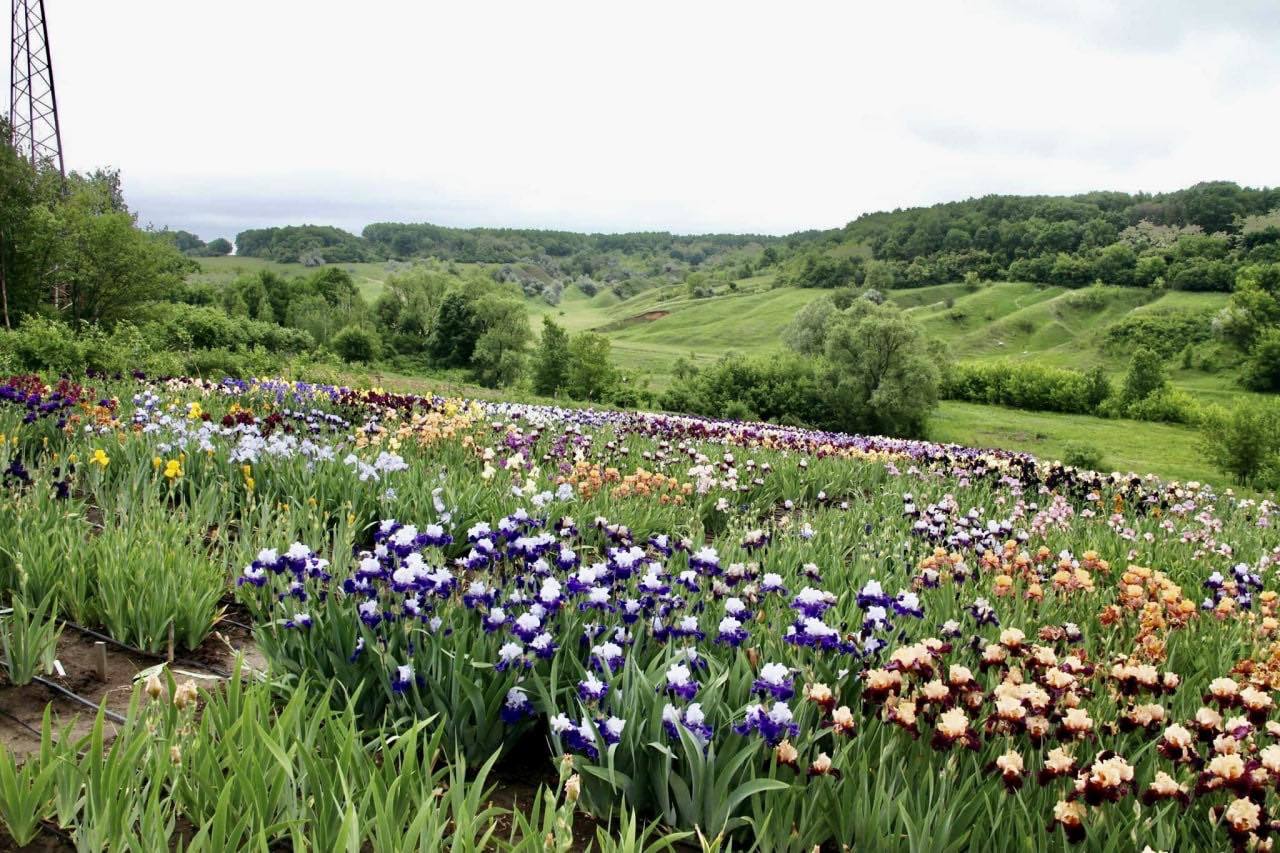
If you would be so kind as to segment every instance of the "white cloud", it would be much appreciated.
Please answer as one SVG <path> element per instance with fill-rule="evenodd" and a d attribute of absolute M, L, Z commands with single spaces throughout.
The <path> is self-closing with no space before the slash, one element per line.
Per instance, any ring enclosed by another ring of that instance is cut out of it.
<path fill-rule="evenodd" d="M 861 212 L 993 192 L 1073 192 L 1094 189 L 1165 190 L 1216 177 L 1256 184 L 1276 183 L 1274 145 L 1280 129 L 1280 28 L 1269 4 L 1242 2 L 1210 16 L 1192 2 L 1126 5 L 1090 0 L 1071 6 L 1015 2 L 910 4 L 710 2 L 587 3 L 337 2 L 333 0 L 130 0 L 61 0 L 48 6 L 67 154 L 73 168 L 110 164 L 123 169 L 127 196 L 145 220 L 228 237 L 244 227 L 291 222 L 330 222 L 355 229 L 373 220 L 428 220 L 451 225 L 530 225 L 599 230 L 647 229 L 781 232 L 842 224 Z"/>

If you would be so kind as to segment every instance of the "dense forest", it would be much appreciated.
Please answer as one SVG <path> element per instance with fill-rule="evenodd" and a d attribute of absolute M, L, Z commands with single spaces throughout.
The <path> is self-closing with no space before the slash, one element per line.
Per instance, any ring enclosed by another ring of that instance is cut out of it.
<path fill-rule="evenodd" d="M 991 196 L 924 207 L 866 214 L 838 230 L 806 235 L 807 251 L 790 272 L 791 282 L 803 286 L 831 287 L 868 283 L 876 287 L 913 287 L 960 280 L 971 274 L 981 280 L 1018 280 L 1077 287 L 1100 281 L 1106 284 L 1167 287 L 1196 291 L 1231 291 L 1239 267 L 1245 263 L 1271 263 L 1280 259 L 1280 188 L 1245 189 L 1231 182 L 1206 182 L 1175 192 L 1152 195 L 1101 191 L 1073 196 Z"/>

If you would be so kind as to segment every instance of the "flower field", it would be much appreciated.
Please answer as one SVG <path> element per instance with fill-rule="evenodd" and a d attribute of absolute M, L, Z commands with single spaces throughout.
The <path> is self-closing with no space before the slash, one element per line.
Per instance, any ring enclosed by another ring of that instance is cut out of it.
<path fill-rule="evenodd" d="M 266 673 L 241 671 L 201 689 L 163 666 L 138 679 L 127 713 L 75 734 L 51 711 L 29 756 L 0 755 L 0 818 L 17 844 L 47 833 L 79 849 L 550 849 L 967 850 L 1115 850 L 1268 849 L 1280 824 L 1280 603 L 1277 599 L 1277 504 L 1139 476 L 1083 472 L 1018 454 L 694 418 L 473 402 L 275 381 L 153 380 L 141 377 L 11 378 L 0 389 L 0 571 L 9 690 L 38 690 L 66 625 L 89 627 L 142 652 L 190 654 L 208 643 L 230 611 L 250 622 Z M 535 796 L 515 810 L 494 803 L 486 792 L 503 766 L 532 757 L 546 777 Z"/>

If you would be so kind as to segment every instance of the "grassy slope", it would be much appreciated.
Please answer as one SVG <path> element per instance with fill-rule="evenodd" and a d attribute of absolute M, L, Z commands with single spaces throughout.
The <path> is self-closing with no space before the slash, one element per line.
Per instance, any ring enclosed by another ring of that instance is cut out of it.
<path fill-rule="evenodd" d="M 1033 453 L 1042 458 L 1060 459 L 1068 442 L 1085 442 L 1102 450 L 1104 469 L 1157 474 L 1169 479 L 1206 481 L 1226 486 L 1226 479 L 1208 463 L 1198 449 L 1196 431 L 1183 426 L 1123 420 L 1110 420 L 1089 416 L 1026 411 L 944 400 L 930 422 L 930 439 L 969 446 L 994 447 Z"/>
<path fill-rule="evenodd" d="M 1125 371 L 1127 356 L 1101 350 L 1105 328 L 1132 313 L 1171 309 L 1216 309 L 1225 303 L 1225 295 L 1170 292 L 1151 300 L 1149 292 L 1123 288 L 1103 288 L 1101 305 L 1089 305 L 1076 291 L 1021 283 L 1000 283 L 969 293 L 960 283 L 891 292 L 888 297 L 915 315 L 930 333 L 944 339 L 957 357 L 973 360 L 1010 358 L 1084 369 L 1100 364 L 1118 378 Z M 666 288 L 605 306 L 568 294 L 557 318 L 569 328 L 596 328 L 611 337 L 620 365 L 650 371 L 655 389 L 664 387 L 674 358 L 694 354 L 697 361 L 710 361 L 731 350 L 760 355 L 781 349 L 781 333 L 796 311 L 823 292 L 791 289 L 768 290 L 769 278 L 740 282 L 740 292 L 701 300 L 688 299 L 681 288 Z M 1103 449 L 1106 467 L 1226 484 L 1196 449 L 1197 433 L 1188 427 L 1023 411 L 947 401 L 941 405 L 931 425 L 931 438 L 963 444 L 1024 450 L 1050 458 L 1060 457 L 1067 441 L 1086 442 Z M 1199 397 L 1222 402 L 1240 395 L 1231 375 L 1174 370 L 1174 383 Z M 670 312 L 656 319 L 640 319 L 650 311 Z"/>
<path fill-rule="evenodd" d="M 931 335 L 945 341 L 956 358 L 967 360 L 1015 359 L 1080 369 L 1101 365 L 1118 378 L 1127 366 L 1127 355 L 1102 350 L 1105 328 L 1131 314 L 1170 309 L 1215 309 L 1225 304 L 1225 294 L 1166 293 L 1153 299 L 1148 291 L 1115 287 L 1100 288 L 1100 304 L 1089 301 L 1079 291 L 1021 283 L 997 283 L 969 293 L 960 283 L 889 292 L 889 298 L 909 311 Z M 698 360 L 711 360 L 730 350 L 763 355 L 781 349 L 781 334 L 794 313 L 823 292 L 788 288 L 769 290 L 770 276 L 741 282 L 738 294 L 725 291 L 710 299 L 688 299 L 681 288 L 664 288 L 604 307 L 570 290 L 558 311 L 560 321 L 571 329 L 595 328 L 609 335 L 623 363 L 651 371 L 660 386 L 675 358 L 693 353 Z M 1175 370 L 1174 383 L 1197 396 L 1223 400 L 1236 393 L 1232 374 Z M 666 316 L 645 317 L 651 311 L 666 311 Z"/>

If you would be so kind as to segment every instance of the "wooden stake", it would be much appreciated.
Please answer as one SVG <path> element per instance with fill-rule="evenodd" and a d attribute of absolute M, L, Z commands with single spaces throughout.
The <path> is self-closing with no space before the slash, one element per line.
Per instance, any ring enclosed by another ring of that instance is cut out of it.
<path fill-rule="evenodd" d="M 171 665 L 175 659 L 174 648 L 174 625 L 171 620 L 168 627 L 168 661 Z"/>
<path fill-rule="evenodd" d="M 108 679 L 107 674 L 107 665 L 106 644 L 102 641 L 96 641 L 94 644 L 94 652 L 93 656 L 94 666 L 96 676 L 100 682 L 106 683 Z"/>

